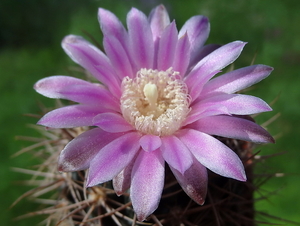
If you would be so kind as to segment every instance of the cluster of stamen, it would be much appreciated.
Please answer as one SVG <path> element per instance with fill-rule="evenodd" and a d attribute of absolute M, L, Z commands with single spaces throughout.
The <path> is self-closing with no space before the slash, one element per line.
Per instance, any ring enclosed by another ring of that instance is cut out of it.
<path fill-rule="evenodd" d="M 121 108 L 123 117 L 139 131 L 145 134 L 150 134 L 159 136 L 170 135 L 180 128 L 183 121 L 189 112 L 190 97 L 189 97 L 186 85 L 179 76 L 179 73 L 174 71 L 171 68 L 165 71 L 161 71 L 149 69 L 141 69 L 137 74 L 136 78 L 132 79 L 128 77 L 125 77 L 122 82 L 122 87 Z"/>

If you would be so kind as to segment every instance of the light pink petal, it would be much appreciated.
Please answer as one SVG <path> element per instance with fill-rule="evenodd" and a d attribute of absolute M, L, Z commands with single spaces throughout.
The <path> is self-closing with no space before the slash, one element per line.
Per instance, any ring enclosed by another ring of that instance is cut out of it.
<path fill-rule="evenodd" d="M 98 104 L 105 108 L 112 109 L 116 111 L 120 111 L 120 108 L 117 99 L 103 86 L 99 84 L 93 84 L 80 79 L 75 78 L 67 76 L 51 76 L 40 80 L 34 85 L 34 89 L 39 93 L 45 96 L 52 98 L 61 98 L 66 99 L 77 102 L 87 104 Z"/>
<path fill-rule="evenodd" d="M 112 133 L 125 132 L 130 131 L 134 129 L 121 115 L 117 113 L 113 113 L 109 112 L 110 113 L 103 113 L 96 116 L 93 120 L 93 125 L 99 127 L 105 131 Z"/>
<path fill-rule="evenodd" d="M 165 136 L 161 138 L 162 140 L 162 144 L 161 148 L 162 154 L 166 162 L 175 169 L 179 171 L 179 172 L 183 174 L 192 164 L 193 162 L 192 156 L 189 150 L 188 149 L 177 137 L 173 136 Z"/>
<path fill-rule="evenodd" d="M 151 135 L 152 134 L 147 134 L 143 136 L 142 136 L 139 141 L 141 146 L 142 147 L 144 151 L 153 151 L 161 147 L 162 142 L 159 136 Z"/>
<path fill-rule="evenodd" d="M 125 50 L 121 44 L 116 38 L 109 36 L 105 36 L 103 41 L 104 49 L 105 47 L 105 52 L 109 58 L 116 72 L 116 73 L 121 80 L 125 77 L 127 76 L 131 78 L 134 76 L 129 58 Z"/>
<path fill-rule="evenodd" d="M 195 52 L 193 59 L 190 60 L 190 62 L 189 66 L 191 69 L 201 60 L 209 54 L 211 53 L 220 47 L 221 47 L 221 45 L 215 44 L 209 44 L 204 46 L 197 52 Z"/>
<path fill-rule="evenodd" d="M 153 67 L 154 53 L 154 44 L 151 29 L 146 16 L 140 11 L 134 8 L 132 8 L 127 15 L 127 21 L 129 40 L 129 48 L 131 56 L 134 61 L 139 69 L 141 68 L 145 68 L 149 69 Z"/>
<path fill-rule="evenodd" d="M 67 172 L 72 171 L 78 171 L 87 169 L 90 165 L 90 162 L 94 157 L 102 148 L 113 140 L 117 138 L 123 134 L 113 133 L 115 134 L 108 133 L 99 128 L 95 128 L 81 134 L 74 139 L 68 143 L 61 153 L 59 157 L 58 164 L 58 170 Z"/>
<path fill-rule="evenodd" d="M 153 213 L 158 207 L 163 189 L 164 183 L 164 176 L 165 172 L 164 161 L 159 149 L 151 152 L 141 151 L 138 156 L 135 162 L 132 172 L 132 178 L 130 190 L 130 195 L 132 202 L 133 208 L 136 214 L 139 221 L 145 221 L 146 217 Z"/>
<path fill-rule="evenodd" d="M 169 16 L 167 11 L 163 5 L 159 5 L 151 11 L 148 19 L 150 23 L 151 31 L 152 29 L 153 38 L 156 39 L 157 37 L 161 37 L 162 34 L 164 30 L 170 23 L 170 21 Z"/>
<path fill-rule="evenodd" d="M 141 148 L 138 141 L 140 136 L 137 132 L 131 132 L 133 133 L 128 133 L 114 140 L 100 150 L 100 152 L 94 157 L 90 163 L 89 173 L 87 181 L 87 186 L 89 187 L 106 182 L 107 181 L 111 180 L 121 172 L 125 167 L 129 165 L 132 160 L 137 152 Z"/>
<path fill-rule="evenodd" d="M 111 12 L 105 9 L 101 8 L 99 8 L 98 13 L 98 18 L 102 32 L 103 32 L 104 36 L 111 37 L 113 37 L 120 41 L 123 47 L 126 46 L 127 33 L 126 30 L 120 20 Z"/>
<path fill-rule="evenodd" d="M 88 85 L 76 85 L 68 87 L 60 91 L 60 94 L 66 99 L 77 102 L 96 106 L 100 108 L 110 109 L 116 111 L 120 111 L 120 105 L 119 105 L 117 100 L 106 88 L 100 85 L 92 84 Z"/>
<path fill-rule="evenodd" d="M 195 87 L 194 91 L 196 92 L 192 92 L 189 88 L 189 93 L 190 95 L 194 95 L 191 101 L 191 105 L 193 105 L 200 101 L 202 98 L 201 91 L 202 93 L 202 87 L 203 89 L 202 85 L 204 84 L 199 84 L 198 91 Z M 214 71 L 207 75 L 205 76 L 211 78 L 215 76 L 217 74 L 221 72 L 222 71 L 216 70 L 218 71 Z M 195 83 L 198 83 L 198 81 L 195 81 Z M 200 79 L 202 78 L 197 78 Z"/>
<path fill-rule="evenodd" d="M 135 162 L 134 158 L 117 176 L 113 178 L 113 187 L 117 195 L 119 196 L 123 194 L 130 188 L 131 182 L 131 175 L 133 166 Z"/>
<path fill-rule="evenodd" d="M 266 102 L 259 98 L 252 96 L 248 95 L 236 94 L 229 94 L 233 97 L 224 102 L 223 100 L 222 105 L 226 106 L 228 110 L 231 114 L 244 115 L 249 115 L 263 112 L 272 111 L 272 109 Z"/>
<path fill-rule="evenodd" d="M 58 75 L 56 76 L 52 76 L 44 78 L 35 83 L 34 88 L 37 92 L 47 97 L 52 98 L 66 98 L 59 92 L 66 87 L 72 86 L 75 85 L 88 85 L 92 84 L 88 82 L 83 80 L 72 77 L 66 76 L 62 76 Z"/>
<path fill-rule="evenodd" d="M 206 17 L 199 15 L 198 16 L 194 16 L 189 19 L 183 26 L 179 32 L 179 37 L 182 37 L 187 32 L 191 46 L 191 61 L 194 61 L 194 59 L 198 54 L 200 50 L 203 46 L 207 39 L 210 31 L 210 25 L 207 17 Z"/>
<path fill-rule="evenodd" d="M 234 93 L 241 90 L 249 87 L 267 77 L 273 70 L 273 68 L 268 66 L 262 65 L 254 65 L 250 66 L 235 70 L 225 74 L 217 77 L 211 80 L 204 86 L 202 91 L 201 96 L 204 96 L 210 93 L 215 92 Z"/>
<path fill-rule="evenodd" d="M 275 142 L 272 136 L 265 130 L 260 126 L 253 122 L 246 119 L 230 116 L 218 115 L 220 116 L 213 116 L 201 119 L 194 123 L 190 125 L 192 128 L 208 134 L 231 138 L 244 140 L 259 143 L 273 143 Z"/>
<path fill-rule="evenodd" d="M 190 168 L 185 171 L 184 174 L 182 174 L 174 168 L 170 167 L 174 175 L 184 191 L 187 195 L 197 203 L 200 205 L 204 205 L 205 199 L 207 192 L 207 186 L 208 180 L 207 169 L 200 163 L 196 160 L 194 158 L 194 161 Z"/>
<path fill-rule="evenodd" d="M 176 27 L 175 22 L 172 22 L 164 31 L 159 41 L 158 55 L 157 60 L 157 66 L 158 70 L 166 70 L 170 68 L 173 64 L 178 37 L 178 32 Z"/>
<path fill-rule="evenodd" d="M 109 11 L 102 8 L 99 8 L 98 14 L 98 18 L 104 37 L 109 38 L 113 38 L 117 39 L 125 51 L 127 56 L 131 63 L 132 68 L 134 66 L 134 62 L 133 61 L 130 57 L 130 52 L 128 48 L 128 34 L 126 30 L 121 22 L 114 14 Z"/>
<path fill-rule="evenodd" d="M 91 73 L 96 78 L 101 82 L 108 87 L 112 94 L 118 97 L 121 95 L 120 86 L 120 81 L 115 72 L 106 55 L 94 46 L 85 40 L 81 37 L 73 35 L 68 35 L 70 36 L 66 36 L 62 42 L 62 46 L 65 51 L 73 61 L 79 64 Z"/>
<path fill-rule="evenodd" d="M 68 128 L 84 126 L 92 126 L 93 124 L 93 118 L 97 115 L 101 113 L 102 113 L 102 109 L 100 109 L 94 106 L 86 105 L 72 105 L 64 107 L 63 107 L 49 112 L 40 119 L 37 124 L 53 128 Z"/>
<path fill-rule="evenodd" d="M 228 110 L 225 106 L 212 104 L 210 103 L 205 103 L 197 105 L 196 105 L 191 108 L 192 109 L 189 114 L 185 121 L 184 121 L 182 125 L 187 125 L 192 123 L 202 118 L 215 115 L 228 115 L 230 114 Z"/>
<path fill-rule="evenodd" d="M 186 130 L 181 130 L 178 134 L 179 139 L 184 143 L 199 162 L 206 167 L 212 171 L 222 176 L 236 179 L 241 181 L 245 181 L 246 177 L 243 164 L 237 155 L 230 149 L 225 145 L 216 139 L 211 136 L 201 132 L 195 130 L 189 129 L 184 129 Z"/>
<path fill-rule="evenodd" d="M 151 68 L 156 69 L 157 69 L 158 57 L 158 52 L 159 48 L 160 38 L 157 38 L 154 42 L 154 52 L 153 67 Z"/>
<path fill-rule="evenodd" d="M 193 108 L 196 110 L 201 109 L 201 105 L 209 105 L 217 107 L 222 106 L 226 107 L 228 112 L 231 114 L 242 115 L 247 115 L 270 111 L 272 110 L 268 104 L 266 102 L 259 98 L 252 96 L 248 95 L 236 94 L 219 94 L 203 100 L 194 105 Z"/>
<path fill-rule="evenodd" d="M 174 70 L 179 72 L 181 77 L 184 77 L 188 67 L 190 60 L 190 44 L 189 39 L 187 34 L 183 36 L 178 40 L 178 41 L 176 49 L 174 56 L 173 68 Z"/>
<path fill-rule="evenodd" d="M 240 41 L 236 41 L 225 45 L 217 49 L 208 55 L 204 58 L 194 67 L 190 73 L 186 78 L 186 83 L 190 91 L 190 94 L 194 100 L 197 98 L 201 92 L 204 85 L 214 76 L 216 71 L 219 71 L 237 59 L 246 43 Z"/>

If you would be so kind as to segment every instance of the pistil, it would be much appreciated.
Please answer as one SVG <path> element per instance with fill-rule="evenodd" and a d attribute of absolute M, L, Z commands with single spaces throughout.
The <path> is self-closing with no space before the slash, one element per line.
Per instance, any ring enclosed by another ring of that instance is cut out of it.
<path fill-rule="evenodd" d="M 158 92 L 157 87 L 156 85 L 151 83 L 147 83 L 144 87 L 143 92 L 147 101 L 148 101 L 149 105 L 149 110 L 154 111 L 156 110 L 157 106 Z"/>

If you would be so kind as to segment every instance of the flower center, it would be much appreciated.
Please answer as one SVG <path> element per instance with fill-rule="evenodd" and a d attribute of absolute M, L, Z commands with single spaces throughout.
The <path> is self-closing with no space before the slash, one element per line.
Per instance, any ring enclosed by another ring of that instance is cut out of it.
<path fill-rule="evenodd" d="M 186 85 L 179 76 L 179 73 L 174 71 L 171 68 L 165 71 L 160 71 L 149 69 L 141 69 L 137 74 L 136 78 L 132 79 L 128 77 L 125 77 L 122 82 L 122 87 L 121 108 L 123 117 L 139 131 L 145 134 L 150 134 L 160 136 L 171 135 L 181 127 L 181 123 L 183 122 L 190 110 L 189 106 L 190 102 L 190 98 L 188 94 Z"/>

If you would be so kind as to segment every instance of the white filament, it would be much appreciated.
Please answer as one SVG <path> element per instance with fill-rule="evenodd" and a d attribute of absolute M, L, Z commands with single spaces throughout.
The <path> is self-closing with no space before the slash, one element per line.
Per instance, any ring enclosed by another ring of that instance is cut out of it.
<path fill-rule="evenodd" d="M 173 71 L 171 68 L 165 71 L 161 71 L 149 69 L 141 69 L 137 74 L 136 78 L 132 79 L 128 77 L 125 77 L 122 82 L 121 110 L 124 118 L 138 130 L 145 134 L 151 134 L 161 136 L 170 135 L 177 131 L 188 114 L 190 110 L 189 108 L 190 98 L 188 94 L 186 85 L 178 75 L 180 73 Z"/>

